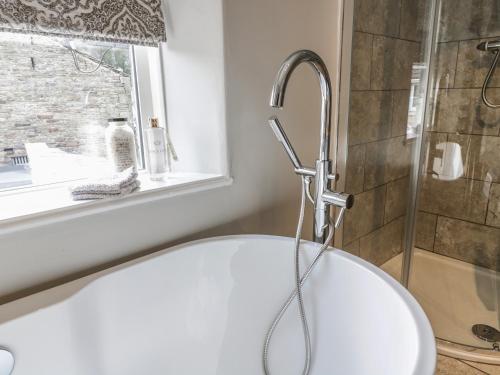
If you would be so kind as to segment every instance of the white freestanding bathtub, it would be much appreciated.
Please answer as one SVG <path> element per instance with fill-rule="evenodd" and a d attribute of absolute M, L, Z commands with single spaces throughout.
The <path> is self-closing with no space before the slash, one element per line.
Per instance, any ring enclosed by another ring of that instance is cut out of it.
<path fill-rule="evenodd" d="M 16 301 L 0 307 L 0 347 L 8 348 L 15 355 L 14 375 L 259 375 L 263 373 L 261 356 L 264 336 L 273 318 L 293 288 L 293 239 L 268 236 L 230 236 L 188 243 Z M 394 279 L 362 260 L 340 250 L 327 251 L 304 287 L 304 293 L 313 342 L 312 375 L 433 375 L 435 366 L 435 343 L 430 325 L 420 306 Z M 278 328 L 270 350 L 270 364 L 274 375 L 292 375 L 301 373 L 304 359 L 301 327 L 295 301 Z M 303 263 L 309 262 L 318 249 L 317 244 L 303 243 L 306 249 Z"/>

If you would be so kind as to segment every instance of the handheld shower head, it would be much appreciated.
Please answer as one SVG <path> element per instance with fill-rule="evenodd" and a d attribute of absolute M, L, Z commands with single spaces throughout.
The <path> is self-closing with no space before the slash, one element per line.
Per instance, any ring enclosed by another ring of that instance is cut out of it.
<path fill-rule="evenodd" d="M 302 165 L 288 138 L 281 125 L 277 117 L 273 116 L 268 120 L 270 126 L 279 142 L 282 144 L 293 165 L 296 170 L 302 168 Z"/>

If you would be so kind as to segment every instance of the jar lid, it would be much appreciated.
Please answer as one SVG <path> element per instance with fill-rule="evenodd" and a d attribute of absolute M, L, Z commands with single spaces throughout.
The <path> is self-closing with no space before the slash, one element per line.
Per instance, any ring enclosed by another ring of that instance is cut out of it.
<path fill-rule="evenodd" d="M 128 119 L 123 117 L 121 118 L 112 118 L 108 119 L 108 122 L 124 122 L 128 121 Z"/>

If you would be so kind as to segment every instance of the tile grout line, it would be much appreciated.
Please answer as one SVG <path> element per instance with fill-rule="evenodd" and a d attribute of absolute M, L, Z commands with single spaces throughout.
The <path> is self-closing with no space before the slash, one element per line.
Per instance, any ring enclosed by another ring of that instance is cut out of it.
<path fill-rule="evenodd" d="M 438 227 L 439 215 L 436 215 L 436 221 L 434 231 L 434 239 L 433 241 L 432 252 L 435 252 L 436 240 L 437 242 Z M 448 142 L 448 138 L 449 134 L 447 132 L 446 134 L 446 142 Z M 422 180 L 421 188 L 423 189 L 424 180 L 423 182 Z M 424 176 L 428 176 L 430 174 L 426 172 L 424 175 Z M 427 166 L 425 166 L 425 170 L 427 171 Z M 432 175 L 431 173 L 431 177 L 432 179 Z M 430 142 L 429 145 L 430 147 Z"/>
<path fill-rule="evenodd" d="M 402 22 L 403 6 L 403 0 L 400 0 L 399 3 L 399 18 L 398 31 L 398 35 L 401 39 Z"/>
<path fill-rule="evenodd" d="M 461 43 L 459 42 L 457 42 L 457 50 L 456 57 L 454 74 L 453 81 L 453 90 L 456 86 L 456 84 L 458 69 L 458 63 L 460 51 L 460 47 Z"/>
<path fill-rule="evenodd" d="M 359 241 L 363 238 L 368 236 L 385 227 L 406 216 L 406 213 L 405 213 L 401 215 L 400 215 L 386 223 L 384 223 L 380 226 L 377 227 L 369 232 L 362 235 L 350 241 L 348 244 L 351 244 L 355 242 L 355 241 Z"/>
<path fill-rule="evenodd" d="M 459 39 L 441 40 L 437 42 L 439 43 L 443 43 L 462 42 L 481 41 L 486 39 L 490 39 L 489 40 L 498 38 L 498 36 L 475 36 L 477 37 L 474 37 Z"/>
<path fill-rule="evenodd" d="M 466 137 L 496 138 L 500 138 L 500 135 L 489 134 L 463 133 L 450 132 L 436 131 L 425 131 L 430 134 L 443 135 L 454 135 Z M 364 142 L 349 144 L 349 147 L 367 145 L 379 142 L 391 140 L 405 137 L 405 135 L 400 135 L 392 137 L 392 136 Z M 468 179 L 480 181 L 485 181 L 480 179 L 474 178 L 467 178 Z"/>
<path fill-rule="evenodd" d="M 386 225 L 385 221 L 386 217 L 386 210 L 387 204 L 388 198 L 387 200 L 388 188 L 388 183 L 381 186 L 384 186 L 384 200 L 383 204 L 382 221 L 382 227 Z"/>
<path fill-rule="evenodd" d="M 402 38 L 398 36 L 394 36 L 366 31 L 360 30 L 352 30 L 355 32 L 366 34 L 370 34 L 374 36 L 379 37 L 390 39 L 399 40 L 411 43 L 418 44 L 422 43 L 421 41 L 408 39 L 406 38 Z"/>
<path fill-rule="evenodd" d="M 483 225 L 487 226 L 487 220 L 490 207 L 491 198 L 492 194 L 492 187 L 493 183 L 491 182 L 489 183 L 488 194 L 488 199 L 486 204 L 486 208 L 484 216 L 484 220 Z"/>
<path fill-rule="evenodd" d="M 356 146 L 373 144 L 379 142 L 387 141 L 400 138 L 406 138 L 406 135 L 399 135 L 399 136 L 383 138 L 374 140 L 372 141 L 358 143 L 348 145 L 350 146 Z"/>
<path fill-rule="evenodd" d="M 460 221 L 470 224 L 481 226 L 496 230 L 500 230 L 500 227 L 498 227 L 490 225 L 480 223 L 471 221 L 466 219 L 458 218 L 450 216 L 445 215 L 441 213 L 431 212 L 426 210 L 420 209 L 418 211 L 444 218 L 453 220 Z"/>
<path fill-rule="evenodd" d="M 370 91 L 372 91 L 372 78 L 373 72 L 374 48 L 374 41 L 375 39 L 374 34 L 370 34 L 371 36 L 371 42 L 370 61 L 370 68 L 369 87 Z"/>
<path fill-rule="evenodd" d="M 440 216 L 438 215 L 436 215 L 436 220 L 434 226 L 434 232 L 432 248 L 431 252 L 435 252 L 435 248 L 437 236 L 438 221 Z M 422 211 L 420 212 L 424 212 L 426 211 Z"/>
<path fill-rule="evenodd" d="M 356 196 L 359 195 L 363 193 L 369 192 L 376 189 L 384 186 L 390 183 L 394 183 L 409 177 L 409 174 L 406 174 L 406 175 L 398 177 L 394 179 L 388 180 L 388 181 L 375 186 L 371 187 L 366 190 L 361 191 L 361 192 L 353 194 Z"/>

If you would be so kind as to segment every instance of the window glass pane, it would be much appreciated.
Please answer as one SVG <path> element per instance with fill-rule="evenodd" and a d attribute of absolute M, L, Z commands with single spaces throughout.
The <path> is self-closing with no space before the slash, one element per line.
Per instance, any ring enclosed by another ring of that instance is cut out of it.
<path fill-rule="evenodd" d="M 104 133 L 108 118 L 127 117 L 131 126 L 139 133 L 132 78 L 133 65 L 131 47 L 90 41 L 73 41 L 41 36 L 5 33 L 0 34 L 0 189 L 47 184 L 108 174 Z"/>

